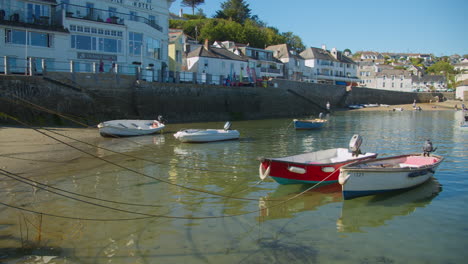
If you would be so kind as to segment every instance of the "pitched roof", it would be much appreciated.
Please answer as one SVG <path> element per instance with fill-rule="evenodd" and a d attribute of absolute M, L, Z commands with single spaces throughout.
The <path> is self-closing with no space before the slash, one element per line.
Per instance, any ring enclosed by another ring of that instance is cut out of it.
<path fill-rule="evenodd" d="M 383 76 L 392 76 L 390 75 L 398 76 L 402 75 L 406 77 L 410 77 L 412 75 L 411 72 L 405 70 L 393 69 L 386 69 L 381 72 L 377 72 L 376 75 L 376 77 Z"/>
<path fill-rule="evenodd" d="M 352 59 L 346 56 L 340 51 L 336 51 L 337 55 L 336 58 L 328 51 L 321 48 L 310 47 L 304 51 L 300 54 L 304 59 L 313 59 L 326 60 L 330 61 L 346 63 L 351 64 L 357 64 Z"/>
<path fill-rule="evenodd" d="M 229 60 L 248 61 L 244 57 L 237 55 L 232 52 L 231 52 L 224 48 L 210 47 L 208 50 L 202 46 L 201 46 L 191 52 L 187 55 L 187 58 L 201 57 L 210 58 L 225 59 Z"/>
<path fill-rule="evenodd" d="M 285 58 L 289 59 L 292 58 L 300 60 L 303 60 L 304 58 L 298 54 L 291 50 L 287 44 L 277 44 L 279 45 L 274 45 L 266 47 L 265 50 L 269 50 L 276 51 L 276 54 L 274 55 L 277 59 L 281 59 Z"/>

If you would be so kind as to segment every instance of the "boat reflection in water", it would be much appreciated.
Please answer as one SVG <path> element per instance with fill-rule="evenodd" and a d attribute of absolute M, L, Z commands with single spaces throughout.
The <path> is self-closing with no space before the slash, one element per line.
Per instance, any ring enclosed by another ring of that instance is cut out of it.
<path fill-rule="evenodd" d="M 400 192 L 375 195 L 362 197 L 350 200 L 344 200 L 342 208 L 341 216 L 337 221 L 337 226 L 338 232 L 345 232 L 349 233 L 356 232 L 365 232 L 362 228 L 371 227 L 377 227 L 383 225 L 389 220 L 393 219 L 394 217 L 408 215 L 415 211 L 416 208 L 426 206 L 442 191 L 442 187 L 434 177 L 418 187 L 410 190 Z"/>
<path fill-rule="evenodd" d="M 299 212 L 315 210 L 322 206 L 330 203 L 342 201 L 341 185 L 337 183 L 331 183 L 333 184 L 324 185 L 316 187 L 302 194 L 300 194 L 314 185 L 295 184 L 297 185 L 279 185 L 275 192 L 267 196 L 260 198 L 259 205 L 260 211 L 260 215 L 257 219 L 257 221 L 262 222 L 268 220 L 288 218 L 292 218 Z"/>
<path fill-rule="evenodd" d="M 100 157 L 110 154 L 106 150 L 114 151 L 115 152 L 124 153 L 136 151 L 141 151 L 145 147 L 150 147 L 153 145 L 160 145 L 164 144 L 165 140 L 164 135 L 147 135 L 143 136 L 128 138 L 129 137 L 119 138 L 102 138 L 97 144 L 98 148 L 96 154 Z"/>

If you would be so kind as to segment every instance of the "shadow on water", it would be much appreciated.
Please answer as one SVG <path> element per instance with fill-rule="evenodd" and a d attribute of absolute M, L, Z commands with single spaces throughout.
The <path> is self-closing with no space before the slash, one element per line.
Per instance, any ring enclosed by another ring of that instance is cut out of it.
<path fill-rule="evenodd" d="M 410 190 L 370 196 L 362 197 L 350 200 L 344 200 L 342 208 L 341 216 L 337 221 L 337 228 L 339 232 L 351 233 L 352 232 L 365 232 L 362 228 L 371 227 L 376 227 L 384 225 L 387 221 L 399 216 L 403 216 L 411 214 L 416 208 L 427 206 L 442 190 L 442 185 L 434 178 L 432 178 L 420 186 Z"/>
<path fill-rule="evenodd" d="M 304 184 L 284 185 L 279 185 L 275 191 L 268 195 L 259 199 L 259 207 L 261 208 L 260 215 L 256 220 L 260 222 L 275 219 L 293 218 L 299 212 L 316 210 L 320 207 L 330 203 L 342 201 L 341 185 L 334 183 L 335 184 L 330 184 L 318 186 L 313 189 L 306 192 L 297 197 L 294 197 L 311 187 L 311 185 Z M 287 202 L 270 201 L 272 200 L 281 200 Z"/>
<path fill-rule="evenodd" d="M 57 260 L 58 258 L 62 259 L 72 255 L 73 250 L 69 249 L 56 248 L 52 247 L 22 247 L 20 248 L 0 248 L 0 263 L 24 263 L 21 261 L 28 261 L 26 263 L 32 263 L 29 261 L 33 260 L 33 263 L 49 263 L 51 259 Z"/>

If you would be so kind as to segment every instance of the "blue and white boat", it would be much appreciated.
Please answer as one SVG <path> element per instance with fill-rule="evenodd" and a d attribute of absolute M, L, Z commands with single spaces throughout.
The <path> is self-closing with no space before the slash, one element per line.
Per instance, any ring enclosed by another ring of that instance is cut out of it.
<path fill-rule="evenodd" d="M 443 157 L 434 155 L 428 156 L 420 154 L 411 154 L 361 161 L 346 165 L 340 168 L 340 173 L 338 181 L 342 186 L 343 197 L 345 200 L 357 197 L 364 196 L 393 191 L 409 189 L 417 186 L 425 182 L 432 177 L 436 169 L 443 160 Z"/>
<path fill-rule="evenodd" d="M 325 119 L 318 119 L 302 120 L 294 119 L 293 121 L 295 129 L 301 130 L 302 129 L 315 129 L 323 127 L 327 122 L 327 120 Z"/>

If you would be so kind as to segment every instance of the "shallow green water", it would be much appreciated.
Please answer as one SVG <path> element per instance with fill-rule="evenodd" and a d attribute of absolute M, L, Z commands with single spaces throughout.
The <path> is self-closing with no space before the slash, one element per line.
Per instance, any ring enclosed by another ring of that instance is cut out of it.
<path fill-rule="evenodd" d="M 240 131 L 242 140 L 207 144 L 186 144 L 175 141 L 172 134 L 182 128 L 221 128 L 224 123 L 169 124 L 165 133 L 161 135 L 122 139 L 100 138 L 97 132 L 84 139 L 88 143 L 122 153 L 126 156 L 78 143 L 74 144 L 95 156 L 83 155 L 66 163 L 50 164 L 43 169 L 25 174 L 29 178 L 73 193 L 60 193 L 66 197 L 0 175 L 1 183 L 0 202 L 43 214 L 42 215 L 0 205 L 0 263 L 79 263 L 464 263 L 467 256 L 468 213 L 466 206 L 468 199 L 468 132 L 460 131 L 456 126 L 457 114 L 451 111 L 409 112 L 341 112 L 331 115 L 326 128 L 314 131 L 294 131 L 290 119 L 233 122 L 233 128 Z M 343 202 L 339 185 L 324 186 L 294 197 L 311 186 L 303 185 L 281 186 L 271 180 L 259 182 L 257 157 L 277 157 L 336 147 L 346 147 L 353 133 L 364 137 L 363 151 L 377 152 L 381 156 L 420 152 L 425 139 L 429 137 L 438 148 L 436 154 L 446 157 L 432 180 L 412 191 L 380 196 L 371 196 Z"/>

